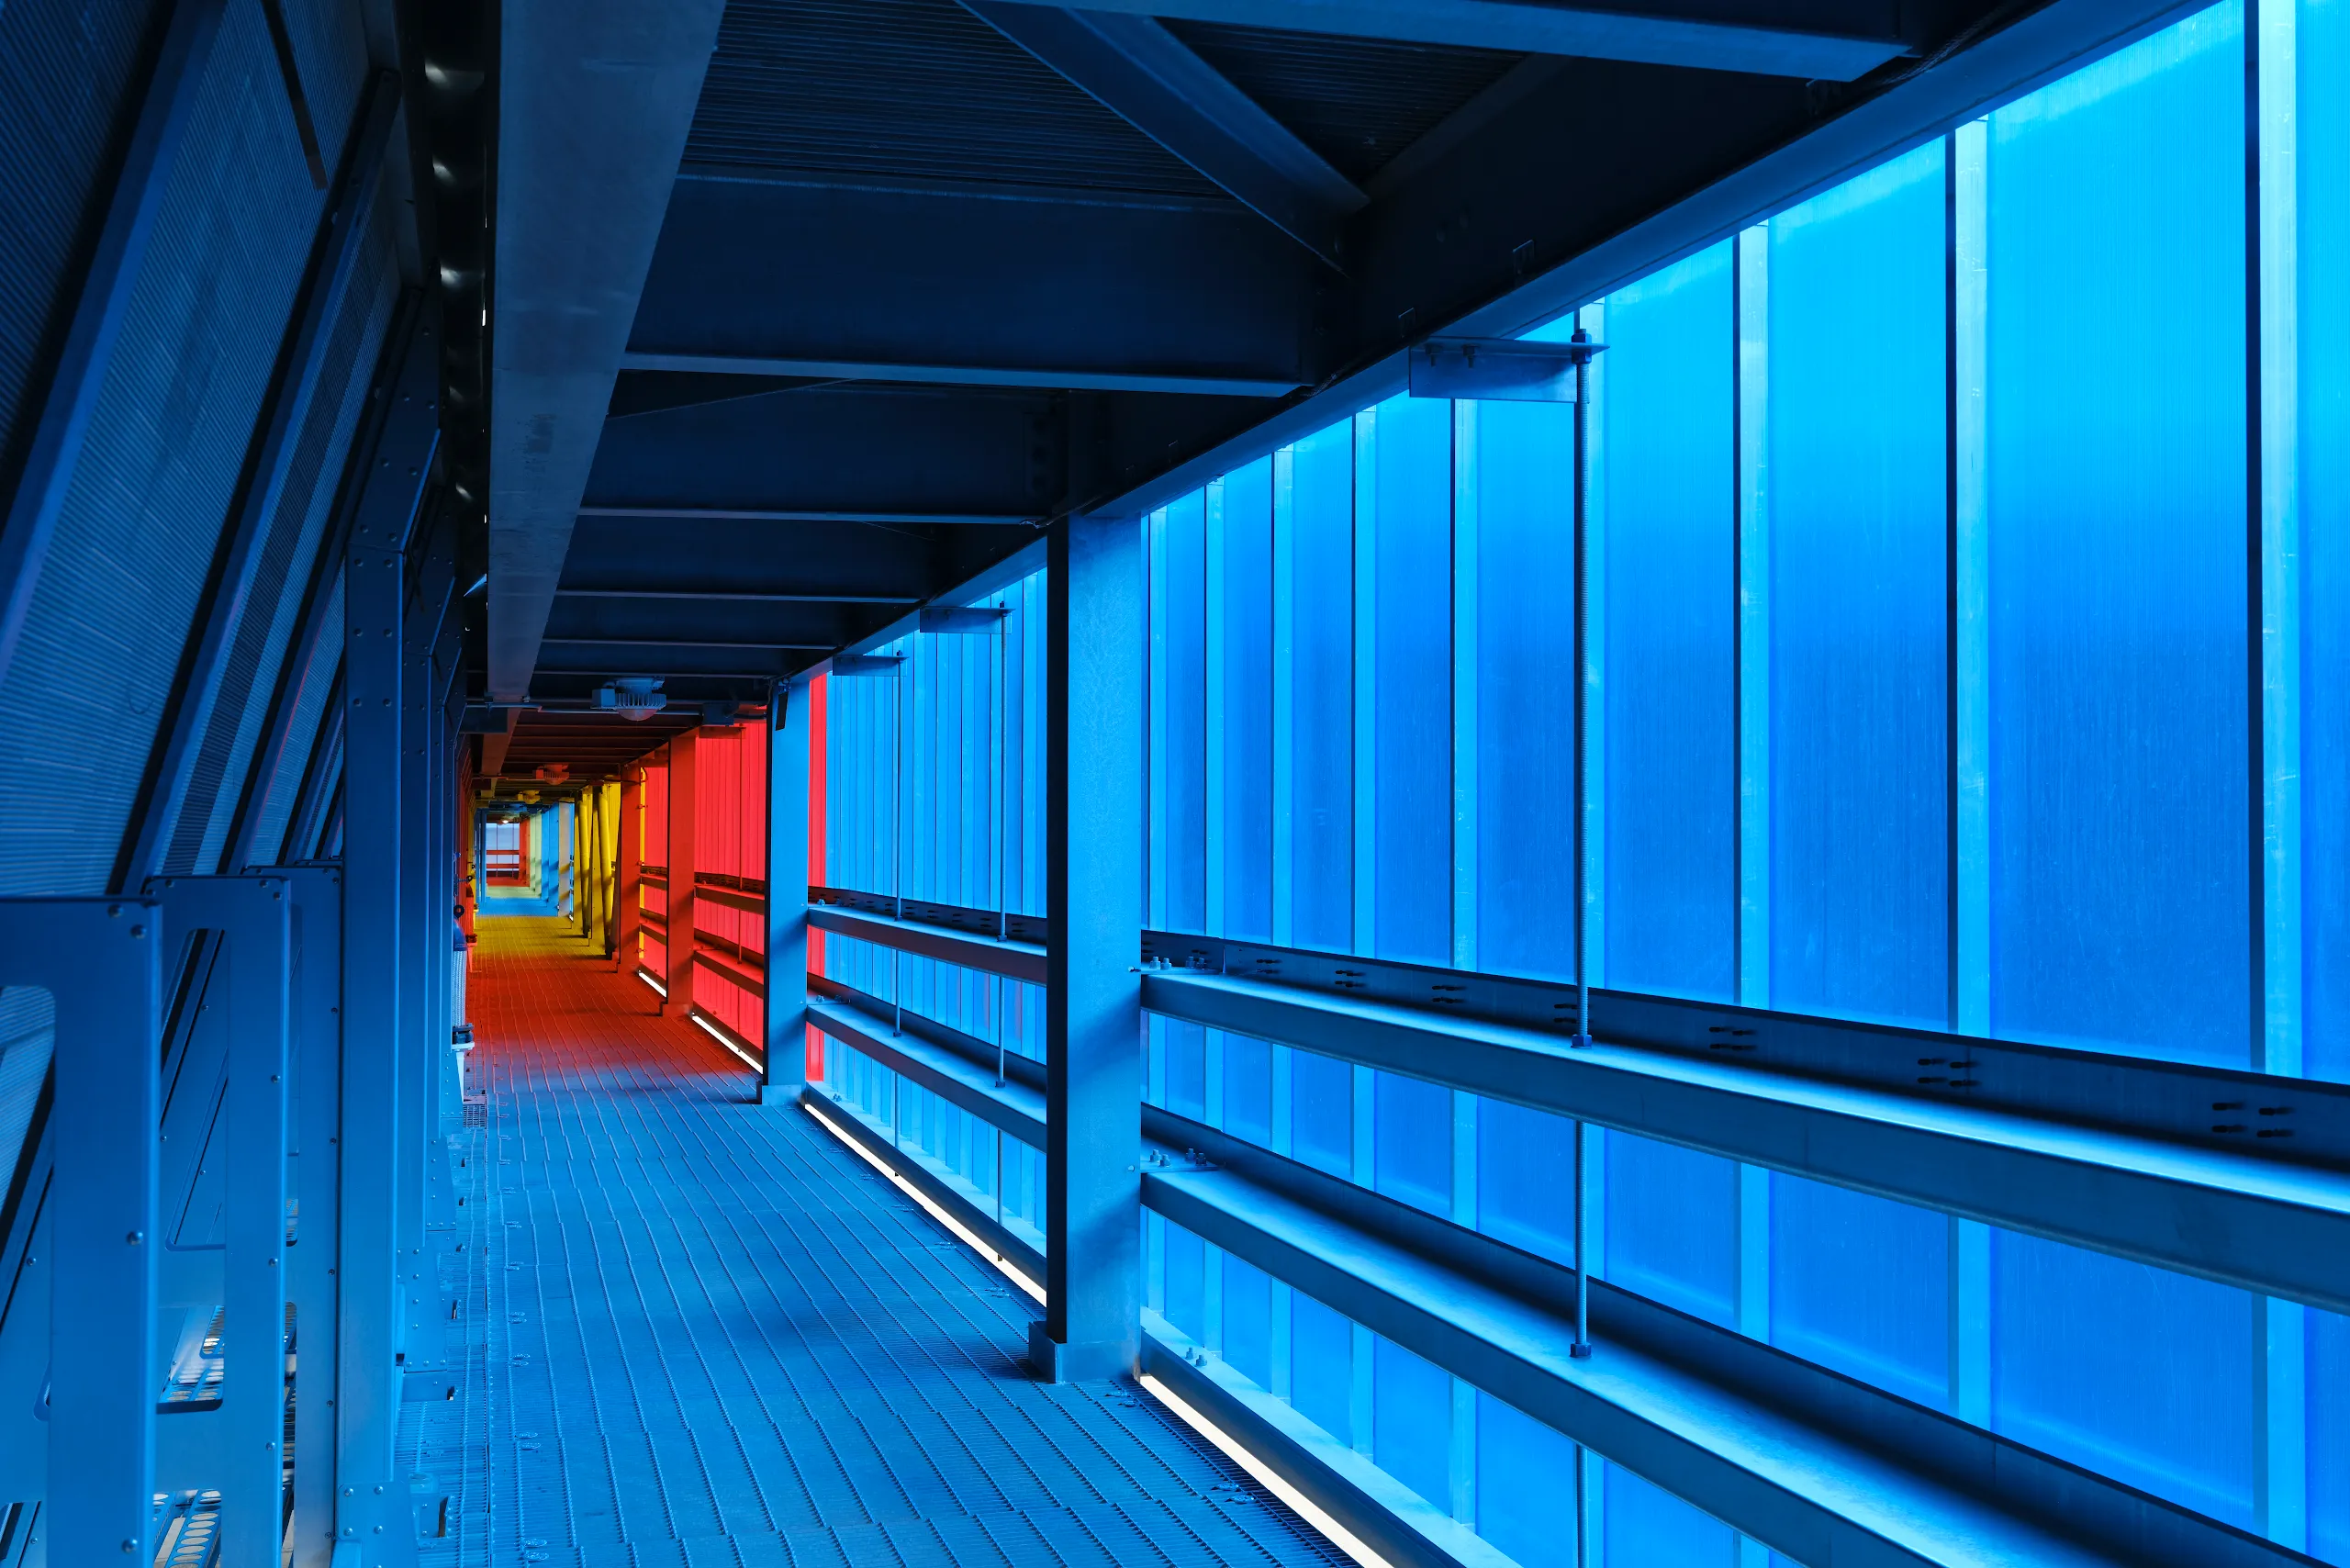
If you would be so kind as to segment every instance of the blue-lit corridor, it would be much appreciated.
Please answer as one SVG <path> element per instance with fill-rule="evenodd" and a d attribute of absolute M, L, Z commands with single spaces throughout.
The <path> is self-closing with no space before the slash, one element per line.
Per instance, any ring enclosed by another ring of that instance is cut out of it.
<path fill-rule="evenodd" d="M 481 1321 L 453 1400 L 412 1403 L 405 1432 L 426 1508 L 449 1495 L 448 1535 L 423 1541 L 422 1561 L 470 1568 L 541 1562 L 588 1568 L 974 1568 L 1011 1562 L 1086 1568 L 1202 1568 L 1342 1562 L 1323 1540 L 1132 1384 L 1044 1385 L 1021 1364 L 1035 1308 L 1022 1294 L 798 1107 L 756 1105 L 753 1075 L 699 1028 L 658 1015 L 659 998 L 551 918 L 485 918 L 471 1008 L 480 1041 L 471 1063 L 487 1125 L 470 1131 L 463 1303 Z"/>

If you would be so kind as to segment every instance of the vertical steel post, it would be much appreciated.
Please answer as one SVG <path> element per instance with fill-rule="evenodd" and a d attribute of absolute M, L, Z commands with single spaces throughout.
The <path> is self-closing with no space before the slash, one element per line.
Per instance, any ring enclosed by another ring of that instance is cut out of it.
<path fill-rule="evenodd" d="M 621 974 L 632 976 L 640 966 L 639 941 L 640 926 L 643 773 L 638 768 L 632 777 L 624 774 L 621 789 L 615 880 L 616 911 L 613 924 L 615 967 Z"/>
<path fill-rule="evenodd" d="M 809 810 L 811 756 L 808 681 L 804 678 L 789 684 L 778 683 L 770 698 L 766 886 L 765 1051 L 759 1098 L 761 1103 L 795 1104 L 806 1084 L 807 906 L 810 831 Z"/>
<path fill-rule="evenodd" d="M 381 393 L 391 400 L 382 435 L 368 457 L 366 484 L 345 553 L 343 977 L 340 1148 L 342 1170 L 337 1235 L 336 1533 L 338 1543 L 358 1552 L 358 1568 L 378 1568 L 408 1535 L 393 1485 L 398 1354 L 397 1204 L 401 1100 L 414 1094 L 402 1058 L 414 1050 L 415 1014 L 402 985 L 403 836 L 408 831 L 401 791 L 402 619 L 406 598 L 405 543 L 424 488 L 437 438 L 438 325 L 428 314 L 416 326 Z"/>
<path fill-rule="evenodd" d="M 1589 665 L 1588 631 L 1588 454 L 1591 355 L 1596 351 L 1587 331 L 1579 324 L 1573 331 L 1575 383 L 1572 442 L 1572 655 L 1574 668 L 1572 711 L 1574 778 L 1572 790 L 1573 915 L 1577 1027 L 1570 1047 L 1587 1047 L 1593 1043 L 1589 980 L 1587 817 L 1589 796 L 1587 756 Z M 1580 1118 L 1573 1124 L 1572 1193 L 1576 1277 L 1575 1335 L 1570 1355 L 1584 1359 L 1591 1354 L 1588 1317 L 1589 1260 L 1586 1250 L 1586 1126 Z"/>
<path fill-rule="evenodd" d="M 151 1561 L 155 1406 L 160 1382 L 156 1353 L 159 1151 L 162 910 L 151 901 L 118 900 L 0 900 L 0 986 L 28 985 L 49 991 L 54 1018 L 54 1092 L 50 1126 L 54 1159 L 50 1216 L 50 1383 L 46 1393 L 49 1462 L 44 1535 L 51 1564 Z"/>
<path fill-rule="evenodd" d="M 1069 1382 L 1122 1375 L 1134 1366 L 1139 1338 L 1138 1182 L 1140 1012 L 1136 965 L 1143 892 L 1142 729 L 1145 672 L 1142 536 L 1137 521 L 1070 519 L 1054 524 L 1048 539 L 1046 902 L 1052 923 L 1047 946 L 1046 1051 L 1046 1316 L 1030 1329 L 1030 1361 L 1047 1381 Z"/>
<path fill-rule="evenodd" d="M 333 866 L 284 868 L 292 908 L 293 957 L 289 1146 L 293 1152 L 289 1181 L 297 1202 L 298 1226 L 285 1269 L 301 1366 L 297 1378 L 291 1568 L 330 1568 L 333 1543 L 335 1483 L 333 1427 L 337 1334 L 337 1196 L 340 1186 L 339 1107 L 341 1070 L 341 871 Z"/>
<path fill-rule="evenodd" d="M 668 815 L 666 927 L 666 994 L 661 1012 L 681 1020 L 690 1017 L 694 1001 L 696 887 L 695 802 L 698 730 L 688 730 L 674 737 L 670 746 L 667 797 Z"/>
<path fill-rule="evenodd" d="M 224 1568 L 277 1568 L 282 1544 L 282 1439 L 285 1415 L 284 1324 L 289 1271 L 285 1266 L 289 1133 L 287 1088 L 292 1007 L 292 915 L 282 877 L 164 879 L 149 886 L 172 930 L 216 930 L 224 939 L 225 987 L 218 966 L 207 995 L 211 1006 L 226 1006 L 227 1081 L 223 1106 L 223 1350 L 229 1369 L 222 1393 L 220 1452 L 213 1461 L 220 1494 Z"/>

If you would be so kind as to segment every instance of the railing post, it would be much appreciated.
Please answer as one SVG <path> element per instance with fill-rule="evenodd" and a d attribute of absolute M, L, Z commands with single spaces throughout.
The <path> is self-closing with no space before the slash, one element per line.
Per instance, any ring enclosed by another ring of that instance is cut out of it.
<path fill-rule="evenodd" d="M 667 796 L 668 817 L 666 925 L 666 998 L 661 1010 L 665 1015 L 683 1020 L 689 1017 L 693 1007 L 695 966 L 696 865 L 695 828 L 696 729 L 677 734 L 670 745 Z"/>
<path fill-rule="evenodd" d="M 810 683 L 804 679 L 778 686 L 770 700 L 767 887 L 765 1058 L 759 1098 L 762 1104 L 795 1104 L 807 1081 L 807 908 L 811 746 Z"/>
<path fill-rule="evenodd" d="M 1069 1382 L 1124 1375 L 1135 1366 L 1139 1337 L 1138 1160 L 1140 1145 L 1138 949 L 1142 911 L 1144 626 L 1141 525 L 1128 521 L 1063 520 L 1048 539 L 1046 894 L 1051 927 L 1047 948 L 1046 1316 L 1030 1329 L 1030 1362 L 1047 1381 Z"/>
<path fill-rule="evenodd" d="M 613 950 L 616 969 L 624 976 L 632 975 L 641 963 L 639 952 L 643 815 L 643 771 L 625 774 L 621 787 L 615 879 L 616 906 L 613 922 Z"/>

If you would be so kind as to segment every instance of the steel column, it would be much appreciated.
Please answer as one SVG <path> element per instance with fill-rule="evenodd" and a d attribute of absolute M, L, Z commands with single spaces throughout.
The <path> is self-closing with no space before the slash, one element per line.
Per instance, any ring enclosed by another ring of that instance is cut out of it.
<path fill-rule="evenodd" d="M 811 753 L 811 688 L 804 679 L 777 688 L 770 699 L 769 794 L 767 835 L 765 1058 L 760 1092 L 761 1103 L 794 1104 L 805 1084 L 808 1016 L 807 955 L 811 768 L 822 762 Z"/>
<path fill-rule="evenodd" d="M 1047 949 L 1046 1316 L 1030 1329 L 1030 1361 L 1044 1378 L 1063 1383 L 1125 1374 L 1134 1367 L 1139 1340 L 1138 1161 L 1140 1118 L 1137 1060 L 1142 1025 L 1134 949 L 1143 905 L 1142 731 L 1145 689 L 1141 525 L 1131 521 L 1060 521 L 1048 536 L 1046 902 L 1053 922 Z"/>
<path fill-rule="evenodd" d="M 688 730 L 675 736 L 670 744 L 666 796 L 668 812 L 666 917 L 666 998 L 660 1011 L 666 1016 L 688 1019 L 693 1011 L 696 940 L 695 932 L 695 782 L 697 731 Z"/>
<path fill-rule="evenodd" d="M 384 1568 L 413 1551 L 393 1485 L 395 1429 L 398 1413 L 397 1203 L 403 1046 L 413 1048 L 414 1014 L 401 983 L 403 837 L 399 726 L 403 681 L 400 628 L 406 596 L 404 545 L 422 492 L 437 437 L 438 321 L 428 315 L 409 337 L 387 391 L 393 401 L 381 441 L 368 458 L 367 481 L 346 549 L 344 714 L 343 1030 L 340 1135 L 343 1173 L 338 1208 L 337 1541 L 358 1551 L 358 1568 Z"/>
<path fill-rule="evenodd" d="M 338 867 L 285 868 L 281 873 L 292 905 L 291 1052 L 288 1070 L 290 1183 L 299 1215 L 285 1270 L 299 1365 L 310 1371 L 296 1377 L 292 1568 L 329 1568 L 334 1535 L 335 1444 L 332 1438 L 338 1335 L 336 1316 L 341 1057 L 342 874 Z"/>
<path fill-rule="evenodd" d="M 220 1490 L 224 1568 L 276 1568 L 281 1553 L 282 1439 L 285 1415 L 284 1337 L 289 1271 L 285 1266 L 293 951 L 291 902 L 281 877 L 165 879 L 149 886 L 171 930 L 211 930 L 222 935 L 225 977 L 217 962 L 206 995 L 207 1006 L 226 1009 L 227 1073 L 219 1153 L 226 1162 L 223 1214 L 222 1347 L 228 1363 L 215 1452 L 206 1458 L 207 1482 Z"/>
<path fill-rule="evenodd" d="M 151 901 L 17 900 L 0 902 L 0 983 L 45 989 L 54 1008 L 54 1094 L 49 1126 L 55 1166 L 50 1198 L 50 1382 L 48 1391 L 48 1484 L 45 1530 L 50 1563 L 78 1564 L 150 1559 L 157 1367 L 154 1336 L 158 1292 L 158 1211 L 162 910 Z"/>

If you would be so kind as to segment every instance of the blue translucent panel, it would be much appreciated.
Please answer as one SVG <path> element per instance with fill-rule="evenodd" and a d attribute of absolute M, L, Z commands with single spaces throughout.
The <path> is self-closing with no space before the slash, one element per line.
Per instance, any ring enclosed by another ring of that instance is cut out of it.
<path fill-rule="evenodd" d="M 2249 1371 L 2255 1301 L 2242 1291 L 2025 1236 L 1996 1231 L 1993 1239 L 1993 1428 L 2005 1435 L 2232 1523 L 2248 1526 L 2252 1519 L 2254 1391 Z"/>
<path fill-rule="evenodd" d="M 1164 1026 L 1165 1108 L 1193 1120 L 1205 1120 L 1206 1080 L 1205 1030 L 1202 1025 L 1177 1020 L 1153 1019 L 1153 1025 Z"/>
<path fill-rule="evenodd" d="M 1947 1403 L 1950 1219 L 1937 1213 L 1775 1172 L 1771 1179 L 1771 1339 L 1778 1347 L 1911 1399 L 1938 1407 Z"/>
<path fill-rule="evenodd" d="M 1272 762 L 1272 460 L 1267 457 L 1237 471 L 1223 480 L 1224 530 L 1221 580 L 1208 589 L 1223 596 L 1224 688 L 1221 722 L 1224 781 L 1224 935 L 1262 941 L 1272 936 L 1273 767 Z"/>
<path fill-rule="evenodd" d="M 1352 1445 L 1352 1324 L 1347 1317 L 1304 1294 L 1292 1295 L 1291 1353 L 1291 1401 L 1299 1412 L 1343 1444 Z"/>
<path fill-rule="evenodd" d="M 1205 1244 L 1199 1236 L 1169 1223 L 1163 1226 L 1164 1279 L 1161 1314 L 1172 1327 L 1194 1341 L 1204 1343 L 1207 1338 L 1205 1302 Z"/>
<path fill-rule="evenodd" d="M 1223 1047 L 1224 1131 L 1269 1147 L 1271 1141 L 1271 1048 L 1266 1042 L 1248 1036 L 1220 1033 Z"/>
<path fill-rule="evenodd" d="M 1226 1253 L 1222 1263 L 1222 1356 L 1228 1363 L 1260 1387 L 1270 1390 L 1273 1383 L 1271 1362 L 1271 1281 L 1265 1272 Z"/>
<path fill-rule="evenodd" d="M 2299 486 L 2302 582 L 2301 714 L 2304 1071 L 2335 1081 L 2350 1080 L 2350 879 L 2341 868 L 2350 865 L 2350 6 L 2340 0 L 2303 0 L 2298 8 L 2299 265 Z"/>
<path fill-rule="evenodd" d="M 1619 1465 L 1609 1463 L 1605 1468 L 1603 1568 L 1738 1568 L 1736 1531 Z"/>
<path fill-rule="evenodd" d="M 1382 1337 L 1373 1340 L 1372 1417 L 1372 1462 L 1447 1515 L 1450 1513 L 1451 1379 L 1443 1370 Z"/>
<path fill-rule="evenodd" d="M 2249 973 L 2246 689 L 2246 517 L 2244 264 L 2244 74 L 2240 6 L 2229 0 L 1998 112 L 1991 120 L 1987 271 L 1993 886 L 1993 1029 L 2001 1036 L 2129 1048 L 2166 1058 L 2240 1064 L 2248 1060 Z M 2216 373 L 2181 376 L 2173 324 L 2193 330 L 2197 361 Z"/>
<path fill-rule="evenodd" d="M 1291 1125 L 1292 1149 L 1296 1159 L 1340 1176 L 1352 1176 L 1353 1139 L 1352 1068 L 1347 1063 L 1300 1050 L 1292 1052 Z"/>
<path fill-rule="evenodd" d="M 1768 395 L 1771 1005 L 1944 1027 L 1949 1018 L 1945 679 L 1946 428 L 1944 188 L 1942 146 L 1937 141 L 1770 221 Z"/>
<path fill-rule="evenodd" d="M 1605 419 L 1605 825 L 1606 978 L 1614 986 L 1718 999 L 1735 996 L 1736 809 L 1733 598 L 1736 532 L 1730 246 L 1723 243 L 1609 297 Z"/>
<path fill-rule="evenodd" d="M 1203 495 L 1194 491 L 1166 507 L 1154 564 L 1162 579 L 1153 585 L 1153 600 L 1163 615 L 1153 630 L 1154 692 L 1163 704 L 1152 738 L 1162 750 L 1151 759 L 1151 773 L 1165 791 L 1153 816 L 1155 869 L 1162 878 L 1163 916 L 1169 930 L 1194 932 L 1205 929 L 1206 834 L 1205 542 Z"/>
<path fill-rule="evenodd" d="M 1476 1398 L 1476 1529 L 1480 1536 L 1524 1568 L 1577 1568 L 1575 1445 L 1561 1434 L 1481 1390 Z"/>
<path fill-rule="evenodd" d="M 1365 510 L 1376 608 L 1371 672 L 1376 711 L 1371 758 L 1375 820 L 1373 946 L 1382 958 L 1438 964 L 1450 962 L 1451 806 L 1451 407 L 1449 401 L 1404 398 L 1385 402 L 1361 418 L 1375 433 L 1375 493 Z"/>
<path fill-rule="evenodd" d="M 1374 1184 L 1380 1193 L 1442 1216 L 1450 1215 L 1453 1154 L 1451 1091 L 1427 1082 L 1382 1071 L 1374 1073 Z"/>
<path fill-rule="evenodd" d="M 1569 1265 L 1572 1263 L 1572 1123 L 1565 1117 L 1488 1099 L 1479 1103 L 1477 1127 L 1477 1228 L 1484 1234 L 1548 1259 Z"/>
<path fill-rule="evenodd" d="M 2308 1388 L 2308 1457 L 2310 1551 L 2331 1562 L 2350 1563 L 2350 1317 L 2311 1310 L 2308 1315 L 2305 1372 Z"/>
<path fill-rule="evenodd" d="M 1475 618 L 1473 655 L 1477 713 L 1476 966 L 1484 970 L 1568 980 L 1573 978 L 1573 823 L 1572 409 L 1565 405 L 1484 402 L 1475 408 Z"/>
<path fill-rule="evenodd" d="M 1352 944 L 1353 764 L 1353 457 L 1351 420 L 1313 435 L 1292 448 L 1287 553 L 1291 560 L 1287 633 L 1292 686 L 1289 740 L 1292 940 L 1294 945 L 1348 951 Z"/>
<path fill-rule="evenodd" d="M 1607 1281 L 1718 1324 L 1733 1319 L 1738 1265 L 1738 1167 L 1729 1160 L 1612 1130 L 1605 1136 L 1606 1237 L 1604 1264 Z"/>

